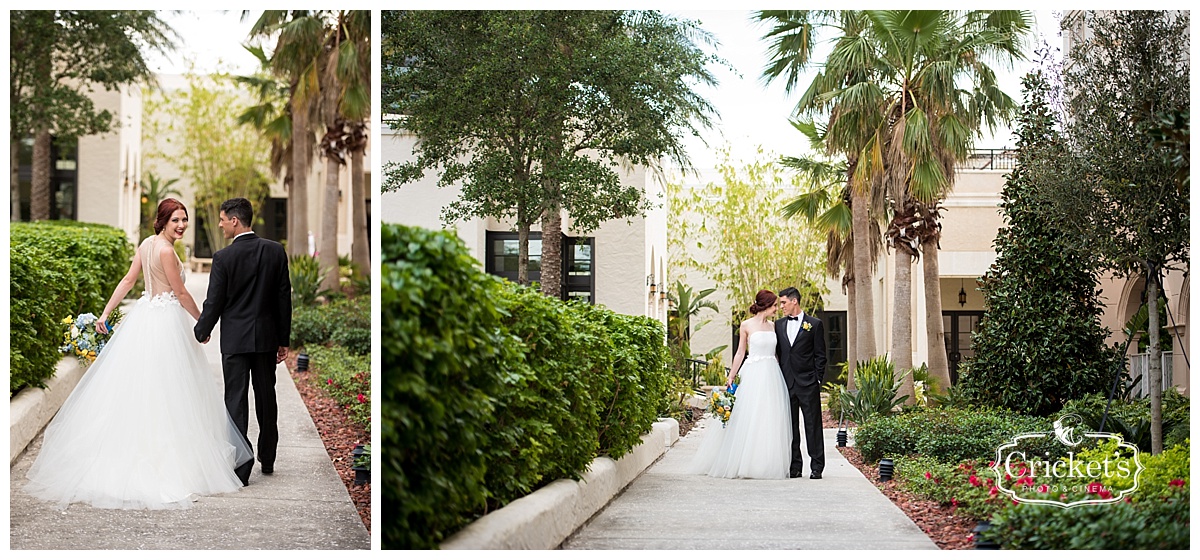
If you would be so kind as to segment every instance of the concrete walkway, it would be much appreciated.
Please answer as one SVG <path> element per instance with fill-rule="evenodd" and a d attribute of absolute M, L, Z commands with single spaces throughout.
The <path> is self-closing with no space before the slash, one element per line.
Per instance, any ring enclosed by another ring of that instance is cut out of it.
<path fill-rule="evenodd" d="M 277 370 L 280 442 L 274 475 L 263 476 L 256 462 L 249 486 L 236 493 L 202 497 L 186 510 L 107 510 L 74 503 L 62 512 L 54 504 L 34 499 L 21 491 L 28 470 L 41 447 L 42 435 L 38 436 L 10 468 L 10 549 L 370 549 L 370 537 L 333 465 L 286 368 L 281 364 Z M 204 349 L 209 358 L 214 383 L 221 384 L 219 326 Z M 208 274 L 189 274 L 187 287 L 201 306 L 207 290 Z M 256 442 L 257 427 L 251 398 L 249 438 Z"/>
<path fill-rule="evenodd" d="M 684 473 L 706 430 L 721 429 L 719 422 L 706 417 L 704 423 L 688 433 L 604 509 L 561 545 L 565 549 L 894 549 L 939 550 L 935 543 L 836 450 L 836 429 L 825 429 L 826 465 L 822 480 L 803 479 L 769 480 L 723 479 Z"/>

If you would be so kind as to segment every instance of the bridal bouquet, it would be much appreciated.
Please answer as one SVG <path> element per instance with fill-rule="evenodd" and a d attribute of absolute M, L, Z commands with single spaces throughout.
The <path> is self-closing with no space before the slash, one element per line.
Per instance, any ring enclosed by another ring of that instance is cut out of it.
<path fill-rule="evenodd" d="M 120 310 L 115 310 L 109 318 L 109 334 L 102 334 L 96 331 L 96 315 L 89 313 L 83 313 L 76 317 L 67 317 L 62 320 L 64 331 L 63 337 L 64 345 L 60 347 L 60 351 L 65 354 L 72 354 L 85 366 L 89 366 L 102 350 L 112 335 L 112 328 L 118 324 L 122 317 Z"/>
<path fill-rule="evenodd" d="M 708 411 L 712 413 L 714 417 L 719 418 L 722 422 L 723 428 L 729 420 L 735 399 L 736 384 L 729 389 L 714 389 L 709 399 L 708 407 Z"/>

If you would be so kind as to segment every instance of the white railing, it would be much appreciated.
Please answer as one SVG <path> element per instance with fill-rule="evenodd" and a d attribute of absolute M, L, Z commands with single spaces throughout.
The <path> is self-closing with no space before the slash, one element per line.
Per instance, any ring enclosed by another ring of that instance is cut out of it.
<path fill-rule="evenodd" d="M 1134 388 L 1133 395 L 1138 398 L 1149 395 L 1149 354 L 1135 354 L 1130 357 L 1129 370 L 1131 379 L 1141 378 Z M 1173 373 L 1173 352 L 1163 352 L 1161 356 L 1162 368 L 1162 388 L 1172 387 Z"/>

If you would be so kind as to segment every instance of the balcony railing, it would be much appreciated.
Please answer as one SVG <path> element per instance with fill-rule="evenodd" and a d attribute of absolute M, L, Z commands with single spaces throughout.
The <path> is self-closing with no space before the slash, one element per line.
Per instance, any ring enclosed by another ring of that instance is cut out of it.
<path fill-rule="evenodd" d="M 1137 398 L 1149 395 L 1149 354 L 1135 354 L 1130 357 L 1130 378 L 1139 380 L 1133 391 L 1133 396 Z M 1173 385 L 1173 352 L 1163 352 L 1161 356 L 1162 362 L 1162 385 L 1164 389 Z"/>
<path fill-rule="evenodd" d="M 1013 169 L 1016 161 L 1017 150 L 1009 149 L 979 149 L 972 152 L 966 161 L 960 162 L 955 166 L 959 169 L 968 170 L 1008 170 Z"/>

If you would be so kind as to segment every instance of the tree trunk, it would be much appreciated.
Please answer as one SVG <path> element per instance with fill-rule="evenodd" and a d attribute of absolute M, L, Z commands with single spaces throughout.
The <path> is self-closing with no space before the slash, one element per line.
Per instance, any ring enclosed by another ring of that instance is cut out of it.
<path fill-rule="evenodd" d="M 321 229 L 319 247 L 319 264 L 321 269 L 325 271 L 326 275 L 321 287 L 328 290 L 336 290 L 340 288 L 337 247 L 337 232 L 339 209 L 338 205 L 340 164 L 334 158 L 326 156 L 326 176 L 324 194 L 324 201 L 321 211 Z"/>
<path fill-rule="evenodd" d="M 309 141 L 307 108 L 300 108 L 293 106 L 292 134 L 293 150 L 292 165 L 289 171 L 292 175 L 293 181 L 290 197 L 292 204 L 289 214 L 294 214 L 292 222 L 295 230 L 295 239 L 289 238 L 289 254 L 294 255 L 308 254 L 308 236 L 310 232 L 308 222 L 308 175 L 309 167 L 308 158 L 312 149 Z"/>
<path fill-rule="evenodd" d="M 366 217 L 366 194 L 364 186 L 363 151 L 356 148 L 351 154 L 351 184 L 352 230 L 353 234 L 351 260 L 357 265 L 358 271 L 370 278 L 370 248 L 368 240 L 368 230 L 370 226 Z"/>
<path fill-rule="evenodd" d="M 935 237 L 922 241 L 924 285 L 926 305 L 926 328 L 928 356 L 928 369 L 931 380 L 936 381 L 942 391 L 948 390 L 951 385 L 943 326 L 938 258 L 938 239 Z"/>
<path fill-rule="evenodd" d="M 50 220 L 50 202 L 51 194 L 50 189 L 51 167 L 51 135 L 48 127 L 42 127 L 35 133 L 32 157 L 32 172 L 30 221 Z"/>
<path fill-rule="evenodd" d="M 530 224 L 523 217 L 519 219 L 518 230 L 518 284 L 525 286 L 529 285 L 528 271 L 529 253 L 529 242 Z M 520 216 L 524 213 L 519 211 Z"/>
<path fill-rule="evenodd" d="M 1151 417 L 1151 454 L 1156 455 L 1161 454 L 1163 450 L 1162 417 L 1162 370 L 1161 366 L 1162 356 L 1160 336 L 1161 325 L 1158 310 L 1158 271 L 1155 267 L 1151 266 L 1148 271 L 1146 283 L 1148 319 L 1147 330 L 1149 338 L 1148 361 L 1147 375 L 1149 376 L 1149 386 Z"/>
<path fill-rule="evenodd" d="M 284 176 L 284 186 L 288 196 L 286 203 L 287 214 L 286 235 L 286 251 L 289 256 L 297 254 L 296 247 L 301 241 L 301 236 L 296 228 L 296 202 L 294 193 L 295 189 L 294 177 L 291 171 L 291 165 L 290 161 Z"/>
<path fill-rule="evenodd" d="M 856 359 L 862 361 L 870 360 L 876 356 L 876 347 L 874 333 L 873 294 L 872 288 L 870 228 L 869 223 L 869 194 L 851 187 L 851 198 L 853 245 L 853 261 L 855 284 L 856 314 L 856 340 L 857 344 Z"/>
<path fill-rule="evenodd" d="M 542 226 L 541 282 L 541 292 L 549 296 L 562 299 L 562 224 L 561 210 L 557 202 L 550 204 L 543 217 Z"/>
<path fill-rule="evenodd" d="M 896 373 L 902 376 L 898 394 L 906 397 L 905 404 L 915 404 L 912 370 L 912 330 L 911 321 L 912 309 L 911 305 L 912 291 L 912 261 L 908 248 L 900 244 L 905 242 L 901 240 L 895 247 L 894 256 L 895 265 L 894 284 L 894 299 L 892 331 L 891 357 Z"/>
<path fill-rule="evenodd" d="M 10 140 L 10 153 L 11 189 L 10 224 L 21 221 L 20 208 L 19 171 L 19 153 L 20 141 L 16 140 Z"/>
<path fill-rule="evenodd" d="M 855 373 L 857 361 L 856 333 L 855 316 L 856 318 L 855 286 L 852 281 L 847 285 L 847 319 L 846 323 L 847 337 L 847 343 L 846 347 L 847 355 L 847 390 L 855 390 Z"/>

